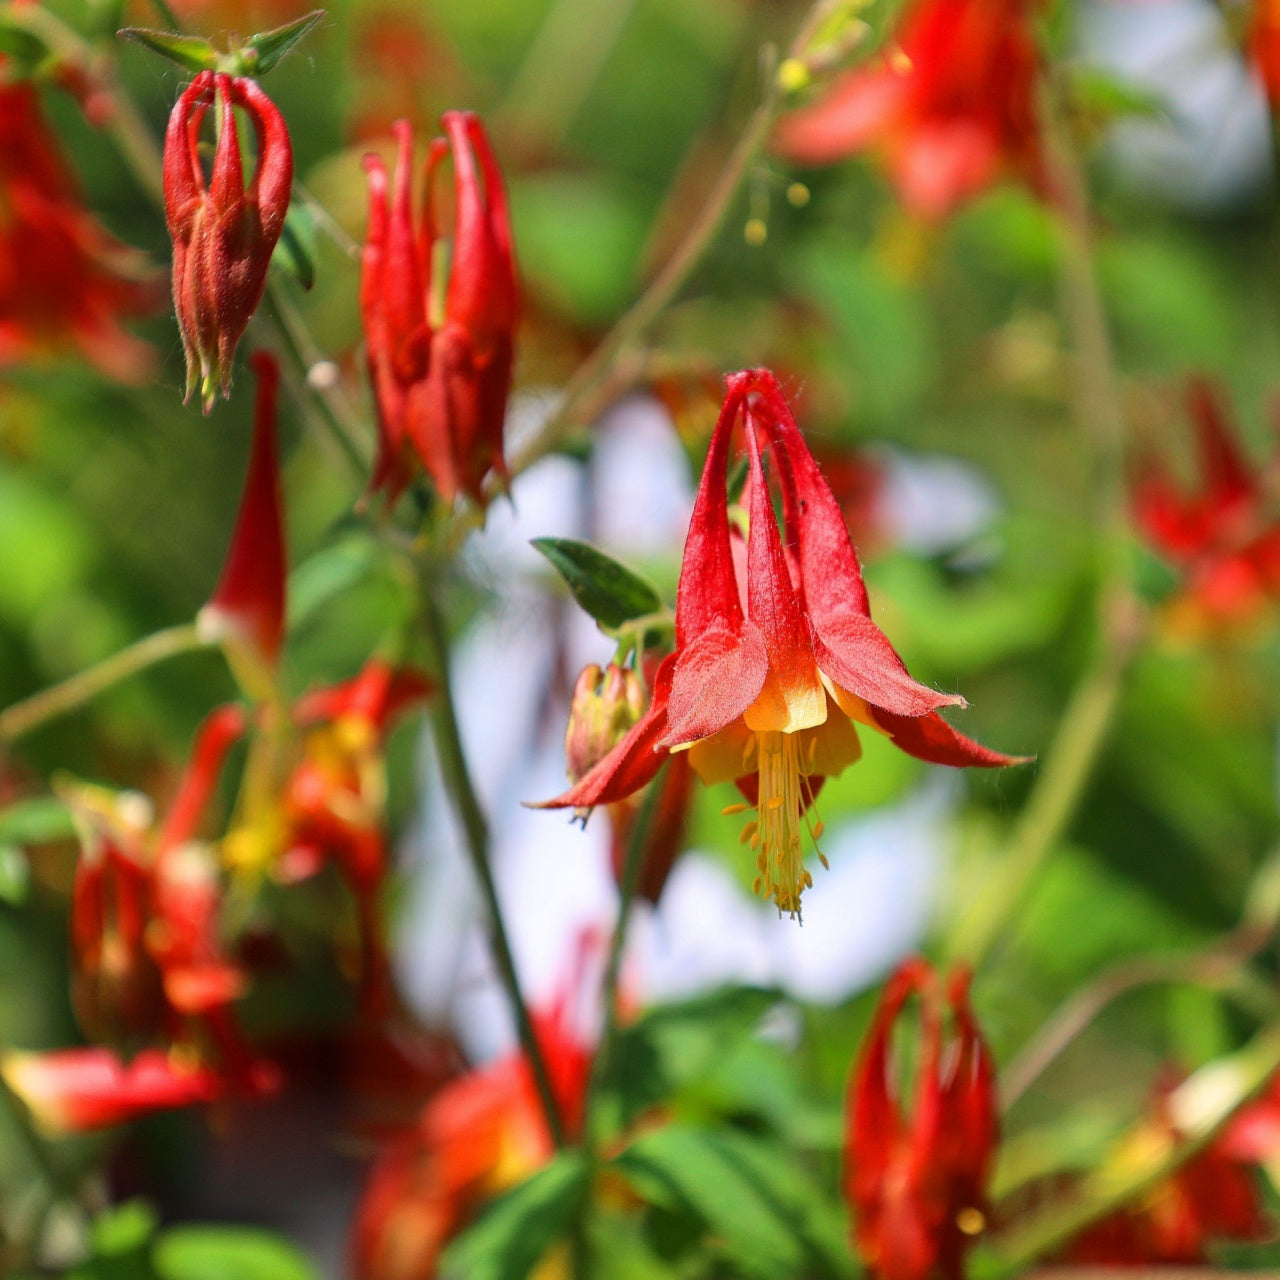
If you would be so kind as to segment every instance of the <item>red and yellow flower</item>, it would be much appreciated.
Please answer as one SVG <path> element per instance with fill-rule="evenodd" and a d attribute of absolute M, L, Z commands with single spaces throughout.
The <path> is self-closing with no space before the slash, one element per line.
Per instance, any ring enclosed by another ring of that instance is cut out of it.
<path fill-rule="evenodd" d="M 675 650 L 657 669 L 651 706 L 624 739 L 577 783 L 546 806 L 582 808 L 620 800 L 647 784 L 672 751 L 687 751 L 692 769 L 707 783 L 734 781 L 758 814 L 743 833 L 757 855 L 756 889 L 792 915 L 799 914 L 801 894 L 813 881 L 804 867 L 801 832 L 822 782 L 860 758 L 859 724 L 884 735 L 918 759 L 956 766 L 1000 766 L 1017 762 L 959 734 L 937 714 L 937 708 L 964 702 L 914 681 L 884 633 L 872 622 L 861 570 L 839 508 L 801 435 L 776 381 L 766 369 L 733 374 L 711 442 L 687 537 L 676 606 Z M 749 528 L 745 541 L 732 525 L 726 488 L 731 435 L 742 417 L 750 468 L 743 503 Z M 764 470 L 763 451 L 770 451 L 781 490 L 785 544 L 780 534 Z M 809 827 L 815 840 L 821 833 L 820 821 Z"/>

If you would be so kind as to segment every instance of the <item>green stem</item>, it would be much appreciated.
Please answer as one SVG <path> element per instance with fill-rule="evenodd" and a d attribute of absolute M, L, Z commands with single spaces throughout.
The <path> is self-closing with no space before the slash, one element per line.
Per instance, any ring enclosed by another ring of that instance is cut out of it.
<path fill-rule="evenodd" d="M 1110 1162 L 1086 1175 L 1068 1196 L 1018 1218 L 1017 1224 L 996 1238 L 987 1258 L 992 1264 L 983 1272 L 995 1280 L 1021 1276 L 1037 1260 L 1056 1251 L 1086 1227 L 1132 1202 L 1172 1174 L 1206 1148 L 1244 1105 L 1262 1090 L 1280 1068 L 1280 1022 L 1265 1025 L 1248 1045 L 1229 1057 L 1211 1062 L 1170 1094 L 1171 1115 L 1183 1139 L 1171 1150 L 1154 1152 L 1145 1159 Z"/>
<path fill-rule="evenodd" d="M 509 469 L 513 477 L 559 446 L 567 434 L 579 424 L 581 407 L 608 373 L 613 361 L 643 334 L 675 297 L 720 229 L 746 172 L 757 156 L 773 126 L 781 95 L 772 67 L 773 58 L 765 54 L 766 86 L 764 95 L 727 160 L 705 204 L 691 224 L 686 235 L 640 297 L 578 367 L 565 386 L 561 405 L 533 439 L 514 455 Z"/>
<path fill-rule="evenodd" d="M 194 623 L 187 623 L 158 631 L 143 638 L 101 662 L 0 711 L 0 746 L 9 744 L 49 721 L 80 707 L 107 689 L 159 662 L 180 654 L 207 647 L 207 642 L 200 636 Z"/>
<path fill-rule="evenodd" d="M 470 776 L 461 739 L 451 687 L 444 627 L 435 601 L 424 584 L 422 604 L 425 639 L 440 683 L 433 699 L 433 728 L 444 781 L 463 829 L 467 852 L 488 908 L 494 956 L 512 1009 L 521 1046 L 529 1063 L 550 1133 L 557 1148 L 565 1147 L 566 1139 L 563 1122 L 546 1066 L 520 985 L 491 866 L 487 825 Z"/>
<path fill-rule="evenodd" d="M 1110 728 L 1127 669 L 1142 637 L 1137 608 L 1131 594 L 1124 536 L 1127 526 L 1124 487 L 1124 420 L 1110 334 L 1096 275 L 1086 183 L 1060 112 L 1055 87 L 1046 80 L 1041 97 L 1046 148 L 1062 220 L 1062 305 L 1073 348 L 1072 409 L 1080 435 L 1091 451 L 1094 463 L 1095 522 L 1101 533 L 1102 556 L 1095 595 L 1095 613 L 1099 628 L 1099 652 L 1083 673 L 1069 701 L 1038 778 L 993 877 L 955 930 L 951 951 L 976 967 L 1012 921 L 1035 877 L 1068 828 Z"/>

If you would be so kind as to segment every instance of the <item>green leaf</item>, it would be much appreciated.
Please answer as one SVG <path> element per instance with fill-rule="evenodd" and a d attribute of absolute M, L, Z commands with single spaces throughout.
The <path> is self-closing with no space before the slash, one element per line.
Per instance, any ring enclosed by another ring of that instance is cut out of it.
<path fill-rule="evenodd" d="M 154 1256 L 156 1273 L 161 1280 L 317 1280 L 316 1271 L 297 1249 L 275 1235 L 261 1230 L 227 1226 L 193 1226 L 172 1228 L 157 1239 Z"/>
<path fill-rule="evenodd" d="M 321 549 L 307 559 L 291 573 L 288 584 L 288 627 L 292 630 L 306 623 L 327 603 L 336 596 L 366 580 L 374 573 L 381 553 L 377 544 L 367 537 L 349 536 Z"/>
<path fill-rule="evenodd" d="M 605 628 L 617 629 L 636 619 L 658 612 L 663 605 L 655 589 L 640 576 L 589 544 L 569 539 L 539 538 L 531 540 L 531 545 L 547 558 L 564 579 L 577 603 Z"/>
<path fill-rule="evenodd" d="M 0 843 L 0 901 L 13 906 L 20 906 L 25 900 L 29 889 L 30 879 L 30 868 L 26 857 L 22 849 L 12 844 Z"/>
<path fill-rule="evenodd" d="M 739 1133 L 703 1130 L 674 1125 L 642 1134 L 611 1163 L 650 1203 L 690 1213 L 702 1223 L 710 1244 L 744 1275 L 770 1280 L 776 1277 L 805 1275 L 848 1276 L 855 1271 L 833 1196 L 828 1204 L 782 1146 Z"/>
<path fill-rule="evenodd" d="M 588 1169 L 581 1152 L 564 1151 L 537 1173 L 493 1203 L 469 1229 L 449 1246 L 442 1260 L 441 1274 L 449 1280 L 523 1280 L 567 1227 L 580 1207 L 587 1189 Z"/>
<path fill-rule="evenodd" d="M 1067 89 L 1071 107 L 1087 119 L 1099 125 L 1106 125 L 1125 118 L 1139 118 L 1163 120 L 1172 123 L 1168 104 L 1164 97 L 1148 88 L 1120 78 L 1096 67 L 1078 66 L 1070 69 Z"/>
<path fill-rule="evenodd" d="M 34 71 L 50 54 L 50 49 L 43 39 L 7 14 L 0 15 L 0 53 L 10 58 L 26 72 Z"/>
<path fill-rule="evenodd" d="M 747 1037 L 761 1018 L 780 998 L 777 992 L 759 988 L 733 986 L 684 1002 L 654 1008 L 620 1031 L 615 1047 L 606 1064 L 603 1086 L 618 1108 L 620 1126 L 648 1108 L 670 1100 L 677 1091 L 698 1081 L 720 1066 L 727 1051 Z"/>
<path fill-rule="evenodd" d="M 314 220 L 310 210 L 301 202 L 293 201 L 288 209 L 281 235 L 273 252 L 271 263 L 285 270 L 297 280 L 304 290 L 310 291 L 315 282 L 315 243 Z"/>
<path fill-rule="evenodd" d="M 320 21 L 325 15 L 325 9 L 316 9 L 291 22 L 266 32 L 254 35 L 239 52 L 238 56 L 243 67 L 242 75 L 260 76 L 266 74 L 304 38 Z"/>
<path fill-rule="evenodd" d="M 116 32 L 119 37 L 135 41 L 188 70 L 198 72 L 217 68 L 221 56 L 208 41 L 200 37 L 136 27 L 125 27 Z"/>
<path fill-rule="evenodd" d="M 91 1235 L 92 1247 L 96 1255 L 118 1255 L 143 1249 L 148 1244 L 158 1225 L 158 1217 L 153 1207 L 143 1199 L 134 1199 L 109 1209 L 93 1220 Z"/>
<path fill-rule="evenodd" d="M 0 811 L 0 843 L 21 846 L 42 844 L 75 836 L 75 828 L 70 812 L 62 801 L 53 797 L 40 797 L 20 801 Z"/>

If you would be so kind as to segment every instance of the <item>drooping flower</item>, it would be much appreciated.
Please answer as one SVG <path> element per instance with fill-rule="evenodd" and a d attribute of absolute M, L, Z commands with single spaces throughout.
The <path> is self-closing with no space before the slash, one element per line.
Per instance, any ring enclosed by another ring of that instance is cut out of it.
<path fill-rule="evenodd" d="M 356 1215 L 351 1242 L 352 1273 L 356 1280 L 430 1280 L 444 1246 L 482 1206 L 528 1177 L 552 1158 L 554 1149 L 530 1065 L 522 1053 L 513 1053 L 449 1083 L 426 1105 L 415 1128 L 388 1146 L 376 1163 Z M 553 1092 L 569 1137 L 577 1135 L 593 1052 L 572 1018 L 574 992 L 565 991 L 551 1008 L 533 1012 L 534 1028 Z"/>
<path fill-rule="evenodd" d="M 222 643 L 251 691 L 260 690 L 262 671 L 273 668 L 283 639 L 285 616 L 286 570 L 281 490 L 277 446 L 276 407 L 279 377 L 278 363 L 268 353 L 256 351 L 250 360 L 258 381 L 251 454 L 241 504 L 223 569 L 209 602 L 201 609 L 198 622 L 203 634 Z"/>
<path fill-rule="evenodd" d="M 823 782 L 860 758 L 857 723 L 881 733 L 918 759 L 957 766 L 1001 766 L 1017 762 L 956 733 L 936 712 L 942 706 L 964 701 L 913 681 L 887 637 L 873 624 L 859 563 L 836 501 L 813 460 L 773 375 L 764 369 L 733 374 L 711 442 L 687 537 L 676 606 L 676 649 L 657 670 L 651 707 L 625 738 L 581 780 L 545 807 L 585 807 L 617 801 L 644 787 L 672 751 L 688 750 L 690 764 L 704 782 L 734 781 L 758 814 L 743 834 L 757 855 L 757 889 L 790 914 L 798 914 L 802 891 L 812 880 L 803 863 L 801 828 Z M 750 466 L 744 502 L 750 530 L 745 541 L 731 527 L 726 488 L 731 435 L 741 415 Z M 785 544 L 780 537 L 761 455 L 770 450 L 781 489 Z M 816 841 L 822 824 L 810 826 Z"/>
<path fill-rule="evenodd" d="M 394 500 L 407 483 L 415 454 L 446 504 L 462 491 L 479 504 L 484 480 L 491 471 L 504 481 L 503 428 L 511 378 L 519 300 L 503 178 L 480 120 L 469 112 L 447 112 L 441 119 L 447 137 L 433 140 L 426 159 L 424 204 L 415 222 L 412 205 L 413 133 L 408 120 L 394 125 L 400 151 L 389 201 L 386 167 L 374 154 L 364 160 L 369 179 L 369 224 L 363 259 L 360 298 L 369 372 L 377 410 L 381 445 L 371 484 Z M 435 174 L 448 151 L 453 157 L 455 196 L 454 230 L 448 281 L 440 279 L 437 270 L 441 235 L 435 208 Z"/>
<path fill-rule="evenodd" d="M 1246 622 L 1280 594 L 1280 525 L 1271 512 L 1271 498 L 1264 475 L 1245 457 L 1217 389 L 1207 379 L 1195 378 L 1186 387 L 1187 406 L 1196 433 L 1199 477 L 1195 490 L 1181 488 L 1165 460 L 1150 453 L 1138 461 L 1131 493 L 1134 522 L 1153 548 L 1180 570 L 1183 584 L 1172 603 L 1173 619 L 1194 628 Z"/>
<path fill-rule="evenodd" d="M 925 218 L 938 219 L 1005 176 L 1040 182 L 1041 152 L 1035 105 L 1039 58 L 1031 20 L 1037 0 L 915 0 L 905 12 L 893 48 L 877 65 L 852 69 L 836 79 L 816 101 L 784 116 L 773 138 L 777 151 L 803 164 L 830 164 L 869 150 L 881 157 L 907 209 Z"/>
<path fill-rule="evenodd" d="M 82 205 L 59 144 L 43 120 L 36 90 L 31 83 L 3 83 L 4 59 L 0 54 L 0 369 L 22 361 L 47 358 L 74 346 L 109 376 L 135 382 L 145 375 L 151 364 L 150 348 L 123 330 L 120 320 L 150 310 L 159 300 L 138 256 L 107 234 Z"/>
<path fill-rule="evenodd" d="M 904 963 L 889 980 L 850 1081 L 847 1114 L 844 1190 L 855 1217 L 854 1243 L 860 1256 L 876 1280 L 927 1280 L 934 1275 L 961 1280 L 965 1253 L 986 1222 L 988 1181 L 998 1136 L 994 1065 L 968 1003 L 968 973 L 953 971 L 947 995 L 952 1025 L 943 1045 L 943 1002 L 936 975 L 923 959 Z M 905 1002 L 914 992 L 921 1000 L 921 1034 L 914 1109 L 907 1118 L 894 1077 L 890 1039 Z"/>
<path fill-rule="evenodd" d="M 235 349 L 262 297 L 270 258 L 284 226 L 291 192 L 293 165 L 290 135 L 279 111 L 255 81 L 203 70 L 175 103 L 166 131 L 163 170 L 166 220 L 173 246 L 173 298 L 186 360 L 186 400 L 199 384 L 204 413 L 210 412 L 218 393 L 229 396 Z M 212 105 L 218 109 L 220 129 L 208 182 L 205 177 L 198 149 L 204 117 Z M 236 109 L 248 116 L 256 135 L 257 154 L 246 184 L 241 154 Z"/>

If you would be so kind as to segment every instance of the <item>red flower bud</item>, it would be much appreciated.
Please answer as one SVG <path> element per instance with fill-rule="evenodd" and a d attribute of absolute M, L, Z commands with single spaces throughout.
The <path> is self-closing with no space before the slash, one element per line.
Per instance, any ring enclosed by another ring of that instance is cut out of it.
<path fill-rule="evenodd" d="M 277 362 L 265 352 L 256 352 L 251 362 L 258 381 L 253 443 L 242 501 L 228 554 L 216 589 L 198 618 L 202 632 L 228 646 L 240 663 L 236 673 L 254 690 L 259 682 L 254 678 L 259 668 L 273 666 L 282 642 L 285 612 L 286 560 L 276 436 L 276 399 L 279 377 Z"/>
<path fill-rule="evenodd" d="M 292 151 L 287 129 L 279 111 L 254 81 L 205 70 L 199 74 L 174 106 L 166 131 L 163 171 L 166 219 L 174 250 L 173 295 L 187 366 L 186 399 L 200 383 L 204 413 L 210 412 L 219 388 L 229 396 L 234 351 L 262 295 L 270 257 L 283 228 L 292 184 Z M 208 108 L 218 104 L 220 127 L 210 179 L 206 184 L 198 149 L 201 127 Z M 250 118 L 257 136 L 257 157 L 247 185 L 244 178 L 236 113 L 237 106 Z"/>
<path fill-rule="evenodd" d="M 518 297 L 504 184 L 483 127 L 472 113 L 449 112 L 441 119 L 448 137 L 434 140 L 426 156 L 426 200 L 415 225 L 410 191 L 413 147 L 412 128 L 406 120 L 394 125 L 400 153 L 389 203 L 386 167 L 378 156 L 366 156 L 370 202 L 360 295 L 369 370 L 378 412 L 381 448 L 371 484 L 394 500 L 409 479 L 410 455 L 415 453 L 446 503 L 461 491 L 482 502 L 482 484 L 490 469 L 505 479 L 502 433 L 511 378 Z M 451 267 L 447 283 L 432 279 L 433 256 L 440 236 L 434 204 L 434 179 L 447 151 L 452 151 L 455 179 L 455 217 Z"/>
<path fill-rule="evenodd" d="M 882 1280 L 927 1280 L 937 1272 L 951 1280 L 961 1280 L 965 1250 L 985 1225 L 986 1188 L 998 1135 L 993 1064 L 967 1002 L 968 973 L 954 973 L 948 994 L 953 1026 L 944 1052 L 942 1044 L 943 1008 L 935 974 L 923 959 L 907 961 L 890 979 L 850 1083 L 844 1190 L 856 1216 L 855 1245 L 871 1273 Z M 894 1085 L 889 1040 L 902 1007 L 913 991 L 920 995 L 922 1032 L 914 1114 L 907 1120 Z"/>

